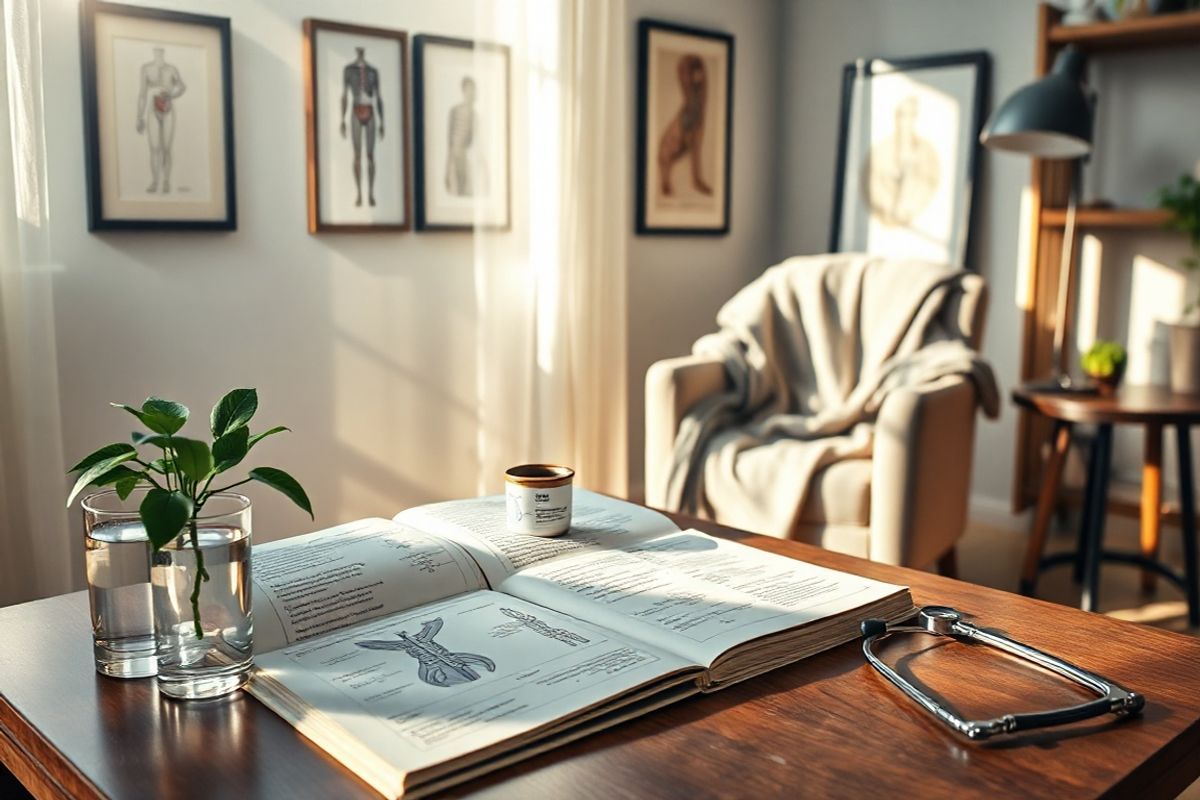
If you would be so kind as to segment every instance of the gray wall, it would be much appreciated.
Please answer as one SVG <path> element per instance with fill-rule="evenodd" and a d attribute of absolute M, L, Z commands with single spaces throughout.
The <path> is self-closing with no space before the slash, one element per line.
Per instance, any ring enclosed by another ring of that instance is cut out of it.
<path fill-rule="evenodd" d="M 782 0 L 780 25 L 782 64 L 779 126 L 782 164 L 778 188 L 776 258 L 827 249 L 842 65 L 860 57 L 900 57 L 963 50 L 986 49 L 992 56 L 991 108 L 1033 77 L 1036 42 L 1036 0 L 946 0 Z M 1102 55 L 1092 59 L 1088 78 L 1100 96 L 1096 151 L 1085 175 L 1085 199 L 1105 198 L 1124 206 L 1150 206 L 1152 190 L 1194 166 L 1199 155 L 1195 141 L 1200 118 L 1195 78 L 1200 71 L 1200 52 L 1193 48 Z M 1164 348 L 1147 333 L 1157 319 L 1176 317 L 1181 309 L 1177 264 L 1186 247 L 1179 237 L 1152 231 L 1091 231 L 1080 272 L 1092 276 L 1080 296 L 1095 324 L 1082 324 L 1076 339 L 1085 348 L 1098 335 L 1131 343 L 1130 376 L 1143 381 L 1162 379 L 1166 371 Z M 1025 253 L 1022 203 L 1031 168 L 1024 157 L 983 151 L 978 185 L 973 265 L 989 282 L 991 297 L 984 350 L 1005 390 L 1019 379 Z M 975 511 L 1003 515 L 1011 494 L 1016 414 L 1006 402 L 999 421 L 979 424 L 972 489 Z M 1131 429 L 1118 435 L 1116 471 L 1136 477 L 1140 458 L 1140 433 Z M 1155 292 L 1159 286 L 1176 287 L 1174 297 Z"/>

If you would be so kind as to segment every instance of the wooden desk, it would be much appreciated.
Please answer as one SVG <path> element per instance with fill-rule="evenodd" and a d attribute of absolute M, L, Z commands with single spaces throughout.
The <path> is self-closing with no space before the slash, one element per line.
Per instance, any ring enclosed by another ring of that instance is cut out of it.
<path fill-rule="evenodd" d="M 957 798 L 1005 796 L 1060 798 L 1105 796 L 1173 797 L 1200 775 L 1200 641 L 926 573 L 880 565 L 802 545 L 695 523 L 697 527 L 769 550 L 912 587 L 917 604 L 946 603 L 978 615 L 980 621 L 1099 672 L 1147 696 L 1143 717 L 1119 723 L 1096 721 L 991 744 L 972 744 L 954 737 L 865 665 L 858 641 L 715 694 L 692 699 L 461 786 L 450 795 L 495 798 L 630 798 L 952 796 Z M 40 797 L 204 798 L 373 798 L 379 796 L 250 696 L 210 705 L 161 700 L 151 681 L 121 681 L 99 677 L 92 669 L 85 595 L 79 593 L 0 610 L 0 760 Z M 1073 688 L 1041 673 L 1019 669 L 989 648 L 907 636 L 885 651 L 889 659 L 970 716 L 1052 707 L 1079 697 Z"/>
<path fill-rule="evenodd" d="M 1074 563 L 1076 578 L 1083 581 L 1083 607 L 1091 612 L 1097 609 L 1100 561 L 1110 560 L 1143 566 L 1143 590 L 1152 590 L 1155 573 L 1166 576 L 1184 592 L 1188 603 L 1189 626 L 1200 626 L 1200 576 L 1198 566 L 1190 426 L 1200 422 L 1200 397 L 1173 393 L 1160 386 L 1127 386 L 1111 396 L 1036 391 L 1025 386 L 1012 391 L 1013 403 L 1053 420 L 1052 450 L 1046 468 L 1021 577 L 1022 594 L 1032 594 L 1037 573 L 1043 568 L 1069 562 Z M 1140 553 L 1123 553 L 1104 550 L 1103 542 L 1114 424 L 1141 424 L 1145 430 L 1141 509 Z M 1097 434 L 1090 453 L 1078 553 L 1041 557 L 1061 482 L 1063 468 L 1076 423 L 1097 424 Z M 1162 439 L 1165 426 L 1175 427 L 1178 459 L 1181 528 L 1185 565 L 1184 574 L 1180 576 L 1157 560 L 1162 518 Z"/>

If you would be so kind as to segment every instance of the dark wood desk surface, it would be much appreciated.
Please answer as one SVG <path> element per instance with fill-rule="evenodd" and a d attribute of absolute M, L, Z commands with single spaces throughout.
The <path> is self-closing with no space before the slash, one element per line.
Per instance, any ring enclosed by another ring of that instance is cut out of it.
<path fill-rule="evenodd" d="M 1198 640 L 934 575 L 872 563 L 806 546 L 696 523 L 700 527 L 768 550 L 910 586 L 918 604 L 951 604 L 993 627 L 1101 673 L 1147 696 L 1144 716 L 1124 722 L 1095 721 L 990 744 L 972 744 L 954 737 L 867 667 L 857 641 L 713 695 L 697 697 L 461 786 L 450 794 L 475 797 L 682 798 L 800 796 L 841 797 L 1087 797 L 1100 796 L 1172 797 L 1200 775 L 1200 644 Z M 104 679 L 92 671 L 85 595 L 78 593 L 0 610 L 0 760 L 39 797 L 378 798 L 367 786 L 247 695 L 207 705 L 162 701 L 151 682 Z M 971 717 L 1057 706 L 1078 696 L 1070 686 L 1037 671 L 1021 669 L 989 648 L 924 637 L 906 637 L 886 652 L 908 672 Z"/>

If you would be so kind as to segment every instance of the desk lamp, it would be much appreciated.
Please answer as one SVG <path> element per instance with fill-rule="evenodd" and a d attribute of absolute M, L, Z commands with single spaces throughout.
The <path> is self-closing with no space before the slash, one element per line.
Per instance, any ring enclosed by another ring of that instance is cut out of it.
<path fill-rule="evenodd" d="M 1083 82 L 1085 57 L 1076 47 L 1068 46 L 1059 53 L 1049 74 L 1017 90 L 992 114 L 980 137 L 980 142 L 991 149 L 1020 153 L 1038 158 L 1071 161 L 1071 180 L 1060 265 L 1053 349 L 1053 368 L 1057 373 L 1047 381 L 1034 385 L 1039 391 L 1087 391 L 1073 384 L 1062 363 L 1066 330 L 1065 324 L 1071 275 L 1076 208 L 1080 192 L 1081 162 L 1092 152 L 1092 132 L 1094 113 L 1094 96 L 1090 96 Z"/>

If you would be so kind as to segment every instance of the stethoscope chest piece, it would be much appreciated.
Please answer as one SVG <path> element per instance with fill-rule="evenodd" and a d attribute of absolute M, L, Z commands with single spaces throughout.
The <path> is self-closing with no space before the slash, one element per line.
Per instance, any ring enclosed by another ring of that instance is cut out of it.
<path fill-rule="evenodd" d="M 960 612 L 947 606 L 927 606 L 919 610 L 914 624 L 897 626 L 875 619 L 865 620 L 861 625 L 864 654 L 868 662 L 890 682 L 948 727 L 972 740 L 984 739 L 994 735 L 1066 724 L 1110 713 L 1121 716 L 1138 714 L 1144 706 L 1144 698 L 1139 694 L 1126 690 L 1113 682 L 1056 657 L 997 633 L 981 629 L 966 621 Z M 1032 663 L 1082 686 L 1098 695 L 1098 699 L 1064 708 L 1036 712 L 1009 714 L 986 720 L 966 720 L 921 690 L 880 659 L 873 649 L 876 642 L 894 633 L 921 633 L 967 639 L 991 646 Z"/>

